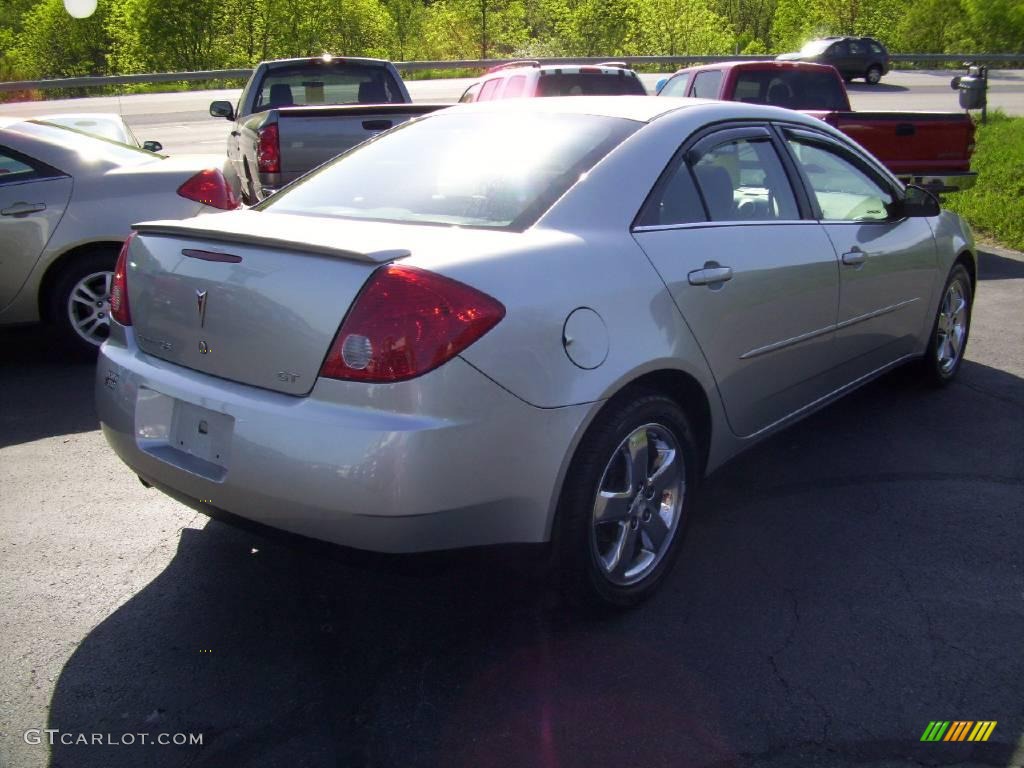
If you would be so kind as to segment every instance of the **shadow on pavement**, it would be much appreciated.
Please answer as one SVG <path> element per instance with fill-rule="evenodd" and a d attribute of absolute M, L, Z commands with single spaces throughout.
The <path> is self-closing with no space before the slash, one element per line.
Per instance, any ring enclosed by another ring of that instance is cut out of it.
<path fill-rule="evenodd" d="M 908 87 L 887 83 L 883 81 L 873 85 L 860 81 L 846 82 L 846 88 L 848 92 L 879 93 L 889 93 L 906 92 L 910 90 Z"/>
<path fill-rule="evenodd" d="M 43 325 L 0 329 L 0 358 L 4 361 L 0 371 L 0 383 L 4 404 L 0 412 L 0 447 L 28 442 L 47 437 L 95 430 L 99 427 L 94 406 L 94 361 L 72 355 L 60 344 L 52 330 Z"/>
<path fill-rule="evenodd" d="M 875 383 L 730 463 L 708 481 L 676 569 L 656 598 L 632 612 L 603 620 L 584 620 L 546 603 L 539 573 L 487 552 L 412 560 L 410 567 L 370 567 L 357 559 L 308 551 L 216 522 L 182 531 L 176 555 L 164 572 L 85 636 L 59 676 L 47 727 L 75 733 L 202 733 L 203 747 L 55 745 L 50 766 L 327 766 L 838 765 L 885 758 L 1006 765 L 1024 729 L 1019 693 L 1024 683 L 1021 549 L 1024 532 L 1024 381 L 969 361 L 956 384 L 940 391 L 922 390 L 906 370 Z M 999 720 L 988 744 L 920 744 L 921 732 L 935 718 Z"/>
<path fill-rule="evenodd" d="M 995 280 L 1018 279 L 1024 278 L 1024 260 L 1011 258 L 987 251 L 979 248 L 978 259 L 978 280 Z"/>

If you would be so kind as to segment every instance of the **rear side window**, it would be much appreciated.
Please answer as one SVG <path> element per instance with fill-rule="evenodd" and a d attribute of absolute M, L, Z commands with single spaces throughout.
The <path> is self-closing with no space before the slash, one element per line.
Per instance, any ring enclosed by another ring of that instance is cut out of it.
<path fill-rule="evenodd" d="M 871 51 L 876 54 L 884 54 L 884 50 L 881 45 L 876 42 L 872 41 L 869 45 Z"/>
<path fill-rule="evenodd" d="M 795 220 L 800 218 L 796 200 L 780 160 L 769 140 L 738 139 L 719 144 L 696 159 L 691 158 L 693 173 L 711 221 Z"/>
<path fill-rule="evenodd" d="M 8 183 L 31 180 L 39 176 L 35 168 L 25 162 L 9 150 L 0 146 L 0 185 Z"/>
<path fill-rule="evenodd" d="M 693 96 L 699 98 L 717 99 L 719 94 L 723 74 L 721 70 L 709 70 L 711 71 L 700 72 L 695 76 L 694 83 Z"/>
<path fill-rule="evenodd" d="M 537 95 L 545 97 L 584 95 L 647 95 L 644 87 L 633 73 L 620 70 L 612 72 L 541 72 L 538 84 Z"/>
<path fill-rule="evenodd" d="M 508 79 L 503 94 L 503 98 L 516 98 L 522 96 L 526 81 L 526 77 L 522 75 L 518 75 Z"/>
<path fill-rule="evenodd" d="M 680 74 L 668 80 L 658 95 L 669 96 L 681 97 L 685 96 L 689 82 L 689 74 Z"/>
<path fill-rule="evenodd" d="M 275 108 L 294 106 L 317 105 L 403 103 L 403 98 L 399 86 L 386 68 L 327 62 L 321 63 L 307 63 L 268 70 L 261 81 L 253 108 L 254 112 Z"/>
<path fill-rule="evenodd" d="M 498 87 L 501 82 L 501 78 L 495 78 L 487 81 L 483 86 L 480 92 L 478 99 L 480 101 L 490 100 L 495 98 L 495 93 Z"/>
<path fill-rule="evenodd" d="M 637 222 L 641 226 L 667 226 L 707 221 L 703 204 L 693 179 L 689 166 L 684 162 L 679 161 L 674 169 L 670 170 L 667 177 L 662 180 L 645 206 Z"/>

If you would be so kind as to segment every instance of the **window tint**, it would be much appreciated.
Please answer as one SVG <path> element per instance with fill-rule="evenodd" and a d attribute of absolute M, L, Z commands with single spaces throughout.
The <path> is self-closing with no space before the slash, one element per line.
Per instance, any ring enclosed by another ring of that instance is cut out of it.
<path fill-rule="evenodd" d="M 768 104 L 792 109 L 841 111 L 847 108 L 845 92 L 840 81 L 831 71 L 817 72 L 794 70 L 783 71 L 767 70 L 743 70 L 738 73 L 735 92 L 737 100 L 749 103 Z"/>
<path fill-rule="evenodd" d="M 858 41 L 849 41 L 849 48 L 850 54 L 856 56 L 860 56 L 865 55 L 866 51 L 863 45 Z"/>
<path fill-rule="evenodd" d="M 834 44 L 826 53 L 827 56 L 832 57 L 840 57 L 847 56 L 849 51 L 847 43 L 845 41 L 841 41 Z"/>
<path fill-rule="evenodd" d="M 39 176 L 34 168 L 21 160 L 16 158 L 10 151 L 0 147 L 0 185 L 11 182 L 25 181 Z"/>
<path fill-rule="evenodd" d="M 389 72 L 383 68 L 354 65 L 325 64 L 303 64 L 269 70 L 262 79 L 253 110 L 254 112 L 281 107 L 308 105 L 402 103 L 402 96 L 399 87 Z"/>
<path fill-rule="evenodd" d="M 526 77 L 522 75 L 518 75 L 508 79 L 503 94 L 503 98 L 517 98 L 522 96 L 526 81 Z"/>
<path fill-rule="evenodd" d="M 477 95 L 480 90 L 481 86 L 479 83 L 475 83 L 466 90 L 460 99 L 458 103 L 471 103 L 476 101 Z"/>
<path fill-rule="evenodd" d="M 591 115 L 500 112 L 496 113 L 450 110 L 402 125 L 356 147 L 273 196 L 256 208 L 295 214 L 406 223 L 419 223 L 519 230 L 528 227 L 615 146 L 642 125 L 636 121 Z"/>
<path fill-rule="evenodd" d="M 893 203 L 894 196 L 867 173 L 852 162 L 839 154 L 816 144 L 789 137 L 788 143 L 811 186 L 824 220 L 841 221 L 882 221 L 889 217 L 888 207 Z"/>
<path fill-rule="evenodd" d="M 659 95 L 664 96 L 670 96 L 681 97 L 686 95 L 687 88 L 689 81 L 689 74 L 678 75 L 669 79 L 664 86 Z"/>
<path fill-rule="evenodd" d="M 694 85 L 693 96 L 699 98 L 717 99 L 723 74 L 721 70 L 711 70 L 697 73 L 694 79 Z"/>
<path fill-rule="evenodd" d="M 638 221 L 639 226 L 673 225 L 707 221 L 704 207 L 693 180 L 689 166 L 681 160 L 676 163 L 676 168 L 670 170 L 668 177 L 660 182 L 654 193 L 649 199 Z"/>
<path fill-rule="evenodd" d="M 796 220 L 800 218 L 795 198 L 781 163 L 770 141 L 766 139 L 740 139 L 717 145 L 700 157 L 693 165 L 694 175 L 712 221 Z"/>
<path fill-rule="evenodd" d="M 496 91 L 501 82 L 501 78 L 495 78 L 487 81 L 483 86 L 479 95 L 478 100 L 483 101 L 493 99 Z"/>
<path fill-rule="evenodd" d="M 873 41 L 868 44 L 872 52 L 878 54 L 883 54 L 884 50 L 881 45 Z"/>
<path fill-rule="evenodd" d="M 541 71 L 536 94 L 544 97 L 585 95 L 646 95 L 646 91 L 635 74 L 621 70 L 610 72 L 573 72 Z"/>

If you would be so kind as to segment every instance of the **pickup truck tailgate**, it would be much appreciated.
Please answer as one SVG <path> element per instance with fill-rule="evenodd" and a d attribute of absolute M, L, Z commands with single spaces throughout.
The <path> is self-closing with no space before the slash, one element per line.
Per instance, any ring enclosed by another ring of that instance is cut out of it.
<path fill-rule="evenodd" d="M 127 277 L 129 302 L 138 345 L 146 354 L 214 376 L 293 395 L 309 393 L 342 319 L 370 274 L 382 263 L 408 255 L 408 251 L 381 246 L 395 238 L 396 228 L 384 228 L 370 223 L 329 221 L 312 217 L 245 211 L 187 220 L 137 224 L 138 235 L 131 244 Z"/>
<path fill-rule="evenodd" d="M 970 170 L 970 157 L 973 152 L 975 127 L 972 120 L 966 115 L 952 113 L 850 112 L 837 112 L 826 115 L 826 121 L 841 130 L 873 154 L 895 173 L 917 175 L 950 172 L 966 172 Z"/>
<path fill-rule="evenodd" d="M 278 109 L 277 114 L 282 170 L 284 174 L 303 173 L 327 161 L 383 131 L 419 116 L 429 113 L 448 105 L 424 104 L 385 104 L 324 107 L 299 107 Z"/>

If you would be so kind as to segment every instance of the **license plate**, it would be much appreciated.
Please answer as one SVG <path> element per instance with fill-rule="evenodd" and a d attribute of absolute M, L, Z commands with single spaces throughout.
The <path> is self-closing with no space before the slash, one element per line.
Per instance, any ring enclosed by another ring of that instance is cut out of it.
<path fill-rule="evenodd" d="M 228 448 L 234 420 L 230 416 L 178 400 L 174 405 L 170 434 L 171 447 L 222 467 L 226 465 Z"/>
<path fill-rule="evenodd" d="M 228 464 L 234 421 L 232 416 L 205 408 L 143 387 L 139 390 L 136 405 L 136 440 L 142 449 L 166 461 L 205 474 L 216 468 L 212 475 L 221 475 Z"/>

